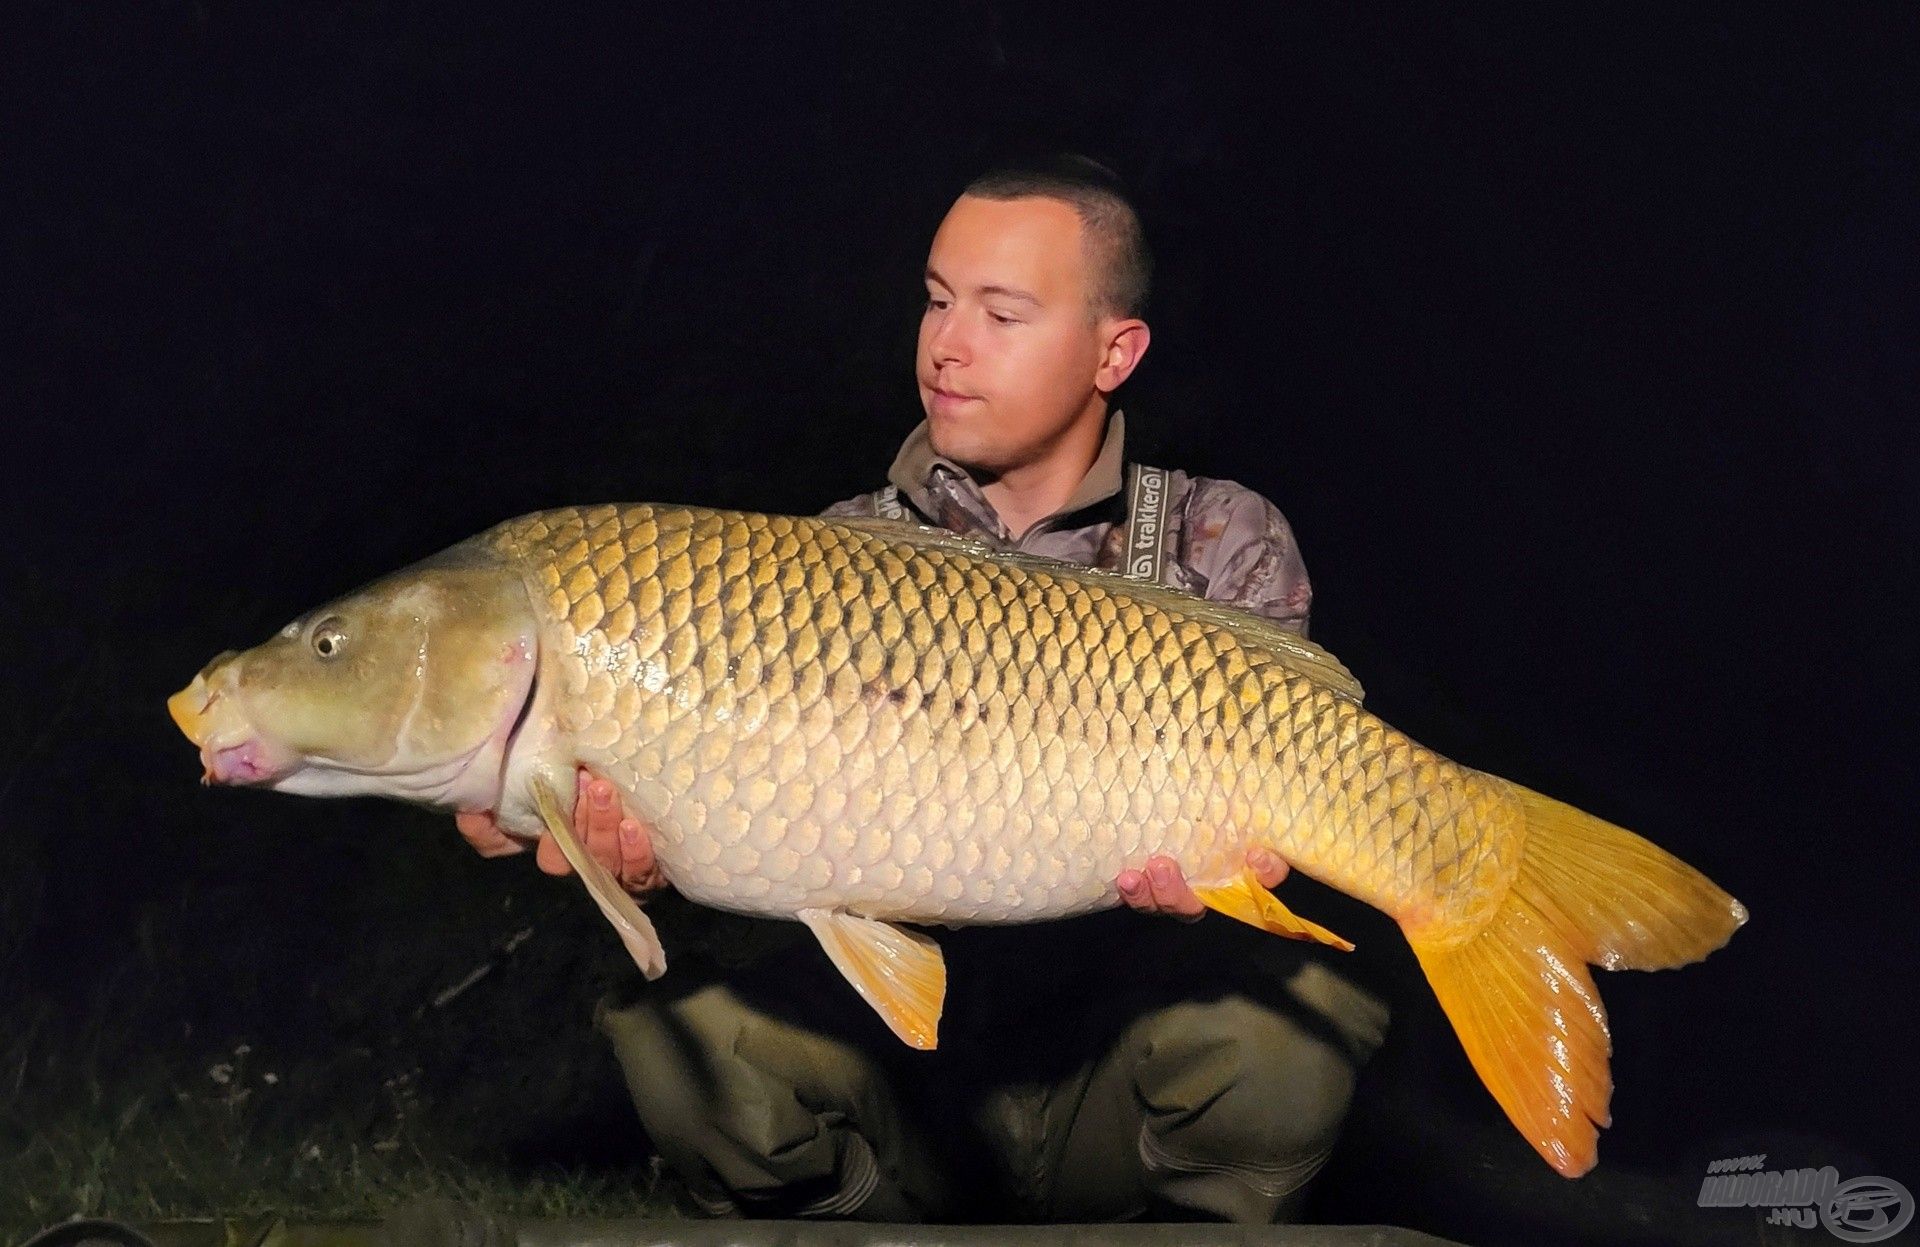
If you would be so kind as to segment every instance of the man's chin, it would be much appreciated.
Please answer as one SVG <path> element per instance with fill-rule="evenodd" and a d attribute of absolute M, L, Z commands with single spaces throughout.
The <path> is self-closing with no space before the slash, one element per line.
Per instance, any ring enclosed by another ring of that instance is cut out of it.
<path fill-rule="evenodd" d="M 997 474 L 992 462 L 994 457 L 980 443 L 980 439 L 957 418 L 929 413 L 928 421 L 929 443 L 935 454 L 960 466 L 976 476 Z"/>

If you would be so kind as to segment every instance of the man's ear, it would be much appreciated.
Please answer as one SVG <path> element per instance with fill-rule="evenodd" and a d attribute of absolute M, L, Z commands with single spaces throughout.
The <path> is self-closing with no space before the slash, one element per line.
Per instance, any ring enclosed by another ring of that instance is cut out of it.
<path fill-rule="evenodd" d="M 1106 343 L 1094 381 L 1096 389 L 1103 393 L 1111 393 L 1127 380 L 1138 365 L 1148 348 L 1151 336 L 1149 326 L 1139 318 L 1105 322 L 1104 335 Z"/>

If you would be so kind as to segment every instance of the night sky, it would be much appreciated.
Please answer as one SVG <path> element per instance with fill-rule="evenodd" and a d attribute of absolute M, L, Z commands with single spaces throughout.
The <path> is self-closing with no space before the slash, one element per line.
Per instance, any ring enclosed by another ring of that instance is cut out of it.
<path fill-rule="evenodd" d="M 360 805 L 205 792 L 162 704 L 216 650 L 251 644 L 314 603 L 516 513 L 559 503 L 638 499 L 805 513 L 875 485 L 919 414 L 910 368 L 926 244 L 958 187 L 1004 152 L 1071 147 L 1114 165 L 1136 190 L 1159 261 L 1151 350 L 1124 403 L 1154 461 L 1238 480 L 1273 498 L 1295 526 L 1315 586 L 1314 633 L 1362 678 L 1375 713 L 1450 756 L 1574 801 L 1679 853 L 1749 905 L 1753 921 L 1707 963 L 1667 976 L 1600 976 L 1621 1052 L 1610 1150 L 1684 1170 L 1757 1131 L 1808 1137 L 1806 1165 L 1855 1154 L 1920 1187 L 1909 1032 L 1915 952 L 1914 549 L 1920 526 L 1920 17 L 1911 5 L 1640 8 L 1277 5 L 1205 21 L 981 3 L 817 13 L 812 5 L 620 6 L 521 23 L 492 6 L 33 5 L 32 30 L 1 41 L 0 407 L 8 448 L 0 826 L 9 850 L 5 964 L 23 988 L 83 1013 L 92 983 L 162 902 L 203 886 L 200 820 L 237 802 L 275 834 L 230 841 L 223 879 L 283 894 L 324 859 L 304 844 L 357 845 L 352 871 L 419 854 L 431 832 L 356 841 Z"/>

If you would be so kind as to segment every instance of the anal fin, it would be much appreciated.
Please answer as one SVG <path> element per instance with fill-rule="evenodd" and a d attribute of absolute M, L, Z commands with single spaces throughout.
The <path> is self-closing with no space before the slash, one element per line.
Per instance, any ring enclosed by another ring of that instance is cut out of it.
<path fill-rule="evenodd" d="M 1212 887 L 1194 887 L 1193 892 L 1207 907 L 1271 933 L 1294 939 L 1317 941 L 1345 951 L 1352 951 L 1354 945 L 1349 941 L 1314 923 L 1295 914 L 1268 889 L 1261 884 L 1251 868 L 1245 870 L 1230 884 Z"/>
<path fill-rule="evenodd" d="M 927 936 L 890 923 L 835 910 L 808 908 L 796 914 L 815 934 L 835 966 L 901 1039 L 914 1048 L 928 1050 L 936 1048 L 938 1025 L 943 1008 L 946 978 L 943 954 L 938 944 Z"/>
<path fill-rule="evenodd" d="M 536 805 L 549 831 L 603 914 L 613 926 L 638 967 L 649 980 L 657 979 L 665 973 L 666 963 L 664 951 L 654 926 L 609 871 L 587 853 L 573 834 L 569 819 L 554 791 L 544 780 L 535 779 L 533 786 Z"/>

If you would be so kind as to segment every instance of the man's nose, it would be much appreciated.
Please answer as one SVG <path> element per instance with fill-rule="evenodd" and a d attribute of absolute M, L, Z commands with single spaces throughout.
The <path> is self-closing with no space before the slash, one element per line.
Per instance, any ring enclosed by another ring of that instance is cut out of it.
<path fill-rule="evenodd" d="M 970 352 L 965 335 L 955 317 L 949 313 L 939 317 L 931 332 L 928 343 L 929 356 L 936 366 L 963 365 L 970 360 Z"/>

